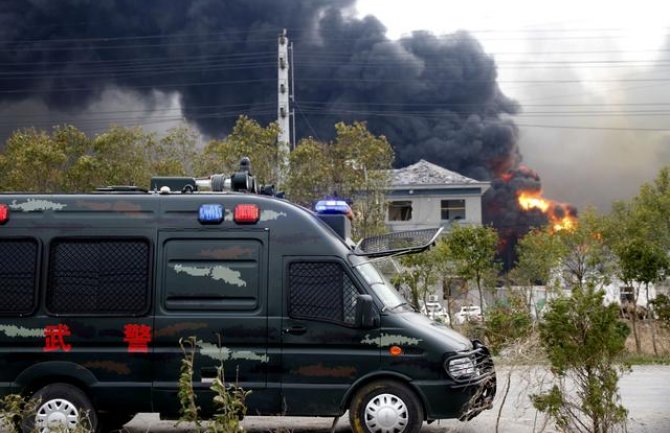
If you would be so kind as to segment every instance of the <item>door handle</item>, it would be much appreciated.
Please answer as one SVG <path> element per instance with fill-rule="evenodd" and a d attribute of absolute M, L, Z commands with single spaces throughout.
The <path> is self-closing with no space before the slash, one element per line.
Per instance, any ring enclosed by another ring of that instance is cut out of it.
<path fill-rule="evenodd" d="M 305 326 L 297 325 L 284 329 L 284 333 L 289 334 L 296 335 L 300 335 L 304 334 L 307 330 Z"/>

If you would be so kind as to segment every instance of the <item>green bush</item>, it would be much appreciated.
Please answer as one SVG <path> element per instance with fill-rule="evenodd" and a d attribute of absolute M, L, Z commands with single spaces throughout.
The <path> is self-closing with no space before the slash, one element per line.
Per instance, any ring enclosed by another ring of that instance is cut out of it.
<path fill-rule="evenodd" d="M 534 406 L 551 417 L 561 432 L 601 433 L 611 433 L 624 430 L 627 411 L 620 403 L 618 384 L 620 375 L 630 368 L 626 365 L 616 365 L 625 349 L 625 342 L 630 330 L 626 324 L 620 321 L 618 307 L 612 304 L 603 305 L 604 292 L 588 288 L 573 288 L 571 296 L 552 300 L 540 324 L 540 337 L 542 346 L 549 360 L 554 379 L 551 389 L 543 393 L 531 396 Z"/>
<path fill-rule="evenodd" d="M 667 296 L 662 294 L 658 294 L 655 299 L 650 302 L 654 309 L 655 316 L 658 321 L 665 326 L 670 327 L 670 298 Z"/>
<path fill-rule="evenodd" d="M 508 305 L 499 305 L 492 308 L 487 311 L 484 329 L 484 334 L 489 347 L 494 354 L 498 354 L 500 350 L 512 343 L 529 337 L 532 330 L 532 319 L 528 312 L 522 309 L 518 309 Z"/>

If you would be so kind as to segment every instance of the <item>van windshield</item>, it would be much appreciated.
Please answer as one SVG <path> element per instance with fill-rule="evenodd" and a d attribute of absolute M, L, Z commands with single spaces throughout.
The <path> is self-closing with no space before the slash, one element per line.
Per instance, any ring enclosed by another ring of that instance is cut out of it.
<path fill-rule="evenodd" d="M 407 304 L 407 302 L 393 286 L 389 280 L 370 262 L 367 262 L 354 267 L 369 285 L 377 296 L 384 304 L 385 308 L 389 309 L 393 309 Z"/>

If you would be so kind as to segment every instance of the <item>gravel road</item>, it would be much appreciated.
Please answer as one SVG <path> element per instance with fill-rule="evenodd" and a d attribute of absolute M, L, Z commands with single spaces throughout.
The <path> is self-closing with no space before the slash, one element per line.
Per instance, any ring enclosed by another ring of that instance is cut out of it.
<path fill-rule="evenodd" d="M 623 403 L 629 410 L 628 433 L 670 433 L 670 366 L 638 366 L 633 368 L 633 372 L 623 377 L 620 386 Z M 523 368 L 512 372 L 512 380 L 509 394 L 501 415 L 499 433 L 530 433 L 540 431 L 543 424 L 543 417 L 533 410 L 527 395 L 533 389 L 530 385 L 539 383 L 546 375 L 546 370 L 539 368 Z M 247 417 L 244 422 L 245 429 L 251 433 L 285 432 L 300 433 L 329 433 L 333 420 L 331 418 L 265 417 Z M 470 422 L 464 423 L 454 420 L 446 420 L 424 425 L 422 433 L 491 433 L 495 431 L 496 418 L 502 399 L 502 393 L 505 387 L 509 370 L 501 367 L 498 372 L 499 382 L 499 389 L 494 408 L 485 412 Z M 138 414 L 126 427 L 131 433 L 160 432 L 189 432 L 189 426 L 183 424 L 176 430 L 172 421 L 160 421 L 157 414 Z M 347 416 L 343 416 L 338 422 L 335 431 L 339 433 L 351 433 Z M 550 425 L 546 425 L 544 432 L 551 433 L 557 431 Z"/>

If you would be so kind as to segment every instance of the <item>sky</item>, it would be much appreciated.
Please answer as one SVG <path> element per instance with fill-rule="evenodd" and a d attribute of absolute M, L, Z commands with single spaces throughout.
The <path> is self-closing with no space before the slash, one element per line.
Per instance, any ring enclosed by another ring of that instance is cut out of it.
<path fill-rule="evenodd" d="M 111 122 L 143 125 L 146 130 L 161 132 L 186 120 L 199 127 L 204 141 L 230 125 L 241 111 L 273 120 L 276 97 L 265 89 L 275 89 L 277 26 L 292 25 L 297 74 L 305 79 L 296 86 L 303 113 L 295 117 L 304 136 L 333 127 L 334 117 L 356 112 L 391 110 L 397 105 L 433 108 L 427 95 L 444 105 L 482 96 L 463 87 L 452 75 L 469 62 L 468 53 L 479 52 L 479 46 L 443 48 L 450 43 L 448 37 L 436 43 L 429 37 L 408 38 L 415 30 L 427 30 L 439 35 L 464 30 L 472 34 L 495 61 L 498 85 L 506 95 L 519 103 L 520 112 L 510 117 L 519 128 L 518 140 L 496 135 L 502 145 L 518 143 L 525 164 L 540 174 L 545 197 L 582 208 L 592 205 L 605 212 L 614 200 L 628 200 L 670 160 L 670 2 L 655 1 L 613 2 L 585 0 L 542 1 L 356 0 L 214 0 L 147 2 L 85 2 L 71 0 L 58 3 L 5 0 L 0 4 L 0 76 L 0 136 L 7 137 L 15 128 L 31 125 L 48 130 L 54 124 L 71 123 L 91 134 L 103 132 Z M 458 161 L 467 171 L 493 155 L 474 147 L 467 149 L 444 130 L 459 132 L 460 123 L 447 116 L 429 118 L 403 111 L 401 115 L 368 117 L 369 125 L 392 132 L 399 163 L 424 150 L 444 163 Z M 316 16 L 331 28 L 332 43 L 319 51 L 312 43 L 311 27 Z M 324 11 L 330 5 L 352 15 L 350 23 Z M 500 133 L 508 129 L 493 117 L 482 122 Z M 406 44 L 389 44 L 380 34 L 382 24 L 389 39 L 405 38 Z M 474 73 L 472 80 L 491 84 L 491 76 Z M 484 56 L 479 55 L 478 71 L 489 71 Z M 457 66 L 445 52 L 463 54 Z M 515 156 L 516 147 L 509 145 L 508 156 Z M 356 53 L 351 58 L 341 57 L 346 50 Z M 415 60 L 403 65 L 399 60 L 409 57 Z M 464 40 L 458 34 L 451 41 Z"/>
<path fill-rule="evenodd" d="M 566 0 L 559 2 L 527 1 L 481 1 L 455 2 L 443 0 L 415 0 L 408 2 L 377 0 L 358 0 L 355 11 L 360 17 L 371 13 L 384 23 L 390 38 L 399 38 L 421 28 L 445 35 L 463 28 L 476 36 L 486 51 L 495 58 L 498 69 L 498 81 L 505 94 L 521 104 L 521 113 L 513 117 L 520 129 L 519 145 L 526 164 L 540 174 L 546 198 L 574 203 L 580 208 L 592 205 L 605 212 L 614 200 L 628 200 L 637 193 L 642 183 L 652 180 L 659 169 L 670 162 L 670 2 L 652 1 L 619 2 Z"/>

